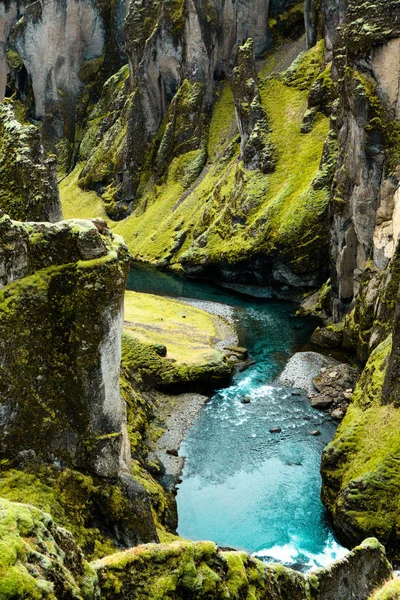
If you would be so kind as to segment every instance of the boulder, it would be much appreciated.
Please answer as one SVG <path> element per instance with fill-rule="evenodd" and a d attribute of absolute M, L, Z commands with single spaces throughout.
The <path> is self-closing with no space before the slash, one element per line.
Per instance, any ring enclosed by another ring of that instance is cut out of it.
<path fill-rule="evenodd" d="M 279 383 L 288 386 L 301 389 L 308 395 L 315 393 L 316 390 L 312 380 L 321 373 L 321 369 L 326 369 L 335 367 L 340 364 L 337 360 L 315 352 L 297 352 L 289 360 L 284 370 L 278 378 Z"/>

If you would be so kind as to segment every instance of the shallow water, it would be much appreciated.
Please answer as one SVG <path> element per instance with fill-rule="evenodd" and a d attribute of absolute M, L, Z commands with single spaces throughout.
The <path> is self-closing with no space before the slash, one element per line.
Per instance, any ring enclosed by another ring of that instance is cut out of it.
<path fill-rule="evenodd" d="M 242 344 L 246 346 L 255 364 L 242 373 L 237 374 L 231 386 L 216 393 L 207 404 L 181 446 L 180 454 L 186 456 L 185 466 L 177 497 L 179 521 L 178 534 L 189 539 L 210 539 L 223 546 L 245 549 L 266 561 L 277 561 L 304 570 L 314 566 L 322 566 L 345 554 L 345 550 L 336 543 L 326 519 L 324 509 L 319 497 L 321 483 L 319 469 L 322 448 L 334 437 L 335 424 L 322 413 L 311 408 L 306 398 L 294 390 L 277 385 L 274 381 L 293 351 L 308 340 L 313 323 L 295 318 L 295 304 L 270 300 L 261 301 L 237 295 L 211 285 L 188 281 L 168 274 L 160 274 L 147 268 L 135 267 L 131 274 L 127 288 L 158 294 L 215 301 L 231 306 Z M 269 433 L 274 426 L 282 429 L 281 433 Z M 310 434 L 316 428 L 322 433 L 318 437 Z M 240 402 L 246 396 L 252 401 L 247 404 Z"/>

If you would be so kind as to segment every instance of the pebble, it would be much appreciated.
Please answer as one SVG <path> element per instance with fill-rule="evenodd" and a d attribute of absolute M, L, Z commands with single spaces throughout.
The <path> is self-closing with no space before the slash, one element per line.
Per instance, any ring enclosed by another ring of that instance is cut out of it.
<path fill-rule="evenodd" d="M 250 398 L 246 396 L 247 397 L 243 397 L 241 401 L 242 404 L 249 404 L 251 402 Z"/>
<path fill-rule="evenodd" d="M 276 428 L 272 428 L 270 429 L 270 433 L 281 433 L 282 429 L 281 431 L 281 428 L 277 427 Z"/>
<path fill-rule="evenodd" d="M 316 436 L 318 436 L 322 433 L 318 430 L 313 430 L 311 433 L 311 435 Z"/>
<path fill-rule="evenodd" d="M 179 456 L 178 451 L 177 449 L 167 449 L 166 452 L 168 455 L 177 457 Z"/>

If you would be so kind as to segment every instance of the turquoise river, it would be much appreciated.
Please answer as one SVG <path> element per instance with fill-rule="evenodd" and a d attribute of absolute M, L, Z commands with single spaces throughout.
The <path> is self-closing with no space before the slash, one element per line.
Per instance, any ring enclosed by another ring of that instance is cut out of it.
<path fill-rule="evenodd" d="M 279 562 L 302 570 L 325 565 L 347 553 L 335 540 L 327 520 L 320 498 L 320 459 L 323 448 L 333 437 L 337 425 L 322 413 L 312 408 L 304 395 L 277 383 L 277 377 L 292 354 L 306 343 L 315 324 L 295 317 L 296 304 L 271 298 L 256 299 L 215 286 L 137 266 L 132 269 L 128 283 L 129 289 L 199 302 L 216 302 L 229 312 L 238 332 L 241 344 L 246 347 L 254 363 L 244 371 L 236 374 L 231 385 L 216 392 L 205 406 L 180 448 L 180 454 L 187 458 L 177 496 L 180 536 L 193 540 L 210 539 L 224 547 L 241 548 L 266 561 Z M 310 434 L 316 428 L 322 433 L 318 437 Z M 281 433 L 270 433 L 271 428 L 281 428 Z M 242 404 L 243 397 L 249 397 L 250 403 Z"/>

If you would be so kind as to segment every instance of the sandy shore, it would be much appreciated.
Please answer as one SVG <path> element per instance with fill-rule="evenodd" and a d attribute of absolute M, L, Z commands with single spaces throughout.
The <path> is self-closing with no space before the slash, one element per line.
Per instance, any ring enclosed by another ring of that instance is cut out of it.
<path fill-rule="evenodd" d="M 188 431 L 193 425 L 202 408 L 207 401 L 209 397 L 196 393 L 185 393 L 174 396 L 161 394 L 160 400 L 165 412 L 165 431 L 157 441 L 155 445 L 155 454 L 165 467 L 165 473 L 162 478 L 163 485 L 168 488 L 174 488 L 182 472 L 184 464 L 184 457 L 171 455 L 166 451 L 172 451 L 177 453 L 182 442 Z"/>

